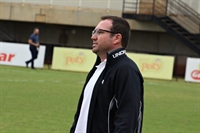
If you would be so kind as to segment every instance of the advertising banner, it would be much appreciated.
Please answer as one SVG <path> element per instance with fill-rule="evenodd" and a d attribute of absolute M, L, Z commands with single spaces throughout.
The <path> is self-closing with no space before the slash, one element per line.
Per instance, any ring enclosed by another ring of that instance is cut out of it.
<path fill-rule="evenodd" d="M 84 72 L 88 72 L 93 66 L 96 60 L 96 55 L 90 50 L 85 49 L 67 48 L 54 47 L 53 58 L 52 65 L 52 69 L 63 70 L 75 71 Z"/>
<path fill-rule="evenodd" d="M 172 80 L 173 74 L 174 61 L 174 57 L 172 56 L 165 56 L 157 55 L 143 54 L 131 53 L 127 53 L 127 54 L 138 66 L 144 78 L 152 78 L 159 79 Z"/>
<path fill-rule="evenodd" d="M 64 48 L 56 47 L 54 49 L 52 65 L 52 69 L 63 70 L 76 71 L 83 72 L 87 72 L 91 69 L 94 64 L 96 59 L 96 55 L 90 50 L 84 49 L 68 48 Z M 127 54 L 131 59 L 135 61 L 139 68 L 142 74 L 145 78 L 151 78 L 162 79 L 171 80 L 172 78 L 174 63 L 174 57 L 172 56 L 162 56 L 145 54 L 127 53 Z"/>
<path fill-rule="evenodd" d="M 31 59 L 31 54 L 29 49 L 29 45 L 26 44 L 16 43 L 0 42 L 0 64 L 3 65 L 20 66 L 26 66 L 25 61 Z M 37 59 L 34 62 L 35 67 L 38 68 L 43 68 L 44 63 L 45 51 L 46 47 L 41 45 L 39 51 Z"/>
<path fill-rule="evenodd" d="M 192 82 L 199 82 L 200 84 L 200 58 L 187 58 L 186 68 L 185 75 L 185 81 Z"/>

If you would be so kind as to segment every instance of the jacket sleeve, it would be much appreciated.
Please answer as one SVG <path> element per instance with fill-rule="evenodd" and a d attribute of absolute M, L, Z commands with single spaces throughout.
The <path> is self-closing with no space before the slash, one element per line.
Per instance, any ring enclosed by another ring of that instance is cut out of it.
<path fill-rule="evenodd" d="M 115 87 L 115 94 L 117 110 L 115 115 L 114 122 L 115 127 L 114 132 L 115 133 L 141 133 L 142 120 L 143 110 L 143 79 L 138 69 L 137 69 L 130 67 L 124 66 L 120 68 L 119 69 L 116 74 Z"/>

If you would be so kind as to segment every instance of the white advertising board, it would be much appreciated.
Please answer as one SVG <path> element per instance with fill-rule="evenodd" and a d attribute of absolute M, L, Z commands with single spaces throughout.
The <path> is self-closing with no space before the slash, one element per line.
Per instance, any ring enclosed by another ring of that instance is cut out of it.
<path fill-rule="evenodd" d="M 200 84 L 200 58 L 187 58 L 186 68 L 185 75 L 185 81 L 192 82 L 199 82 Z"/>
<path fill-rule="evenodd" d="M 0 42 L 0 65 L 4 65 L 19 66 L 26 66 L 25 61 L 26 61 L 31 59 L 31 54 L 29 49 L 29 45 L 25 44 L 16 43 Z M 43 68 L 44 62 L 45 53 L 46 47 L 41 45 L 39 51 L 38 56 L 36 60 L 34 60 L 34 66 L 37 68 Z"/>

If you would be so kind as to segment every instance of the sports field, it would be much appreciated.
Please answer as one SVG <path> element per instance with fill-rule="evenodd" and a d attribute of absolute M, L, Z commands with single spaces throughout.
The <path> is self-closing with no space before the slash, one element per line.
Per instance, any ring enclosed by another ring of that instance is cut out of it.
<path fill-rule="evenodd" d="M 68 133 L 73 120 L 73 116 L 75 112 L 79 96 L 81 92 L 84 80 L 85 82 L 86 73 L 81 73 L 43 69 L 32 70 L 26 68 L 2 66 L 0 64 L 0 133 Z M 145 108 L 143 129 L 143 133 L 200 133 L 200 83 L 187 83 L 180 79 L 177 81 L 165 81 L 145 79 Z"/>

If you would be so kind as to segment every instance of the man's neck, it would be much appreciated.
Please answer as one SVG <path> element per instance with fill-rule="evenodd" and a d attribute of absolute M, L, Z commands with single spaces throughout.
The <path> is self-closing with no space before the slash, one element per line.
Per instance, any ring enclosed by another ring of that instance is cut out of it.
<path fill-rule="evenodd" d="M 107 60 L 107 55 L 103 56 L 100 56 L 101 62 L 103 62 L 106 58 Z"/>

